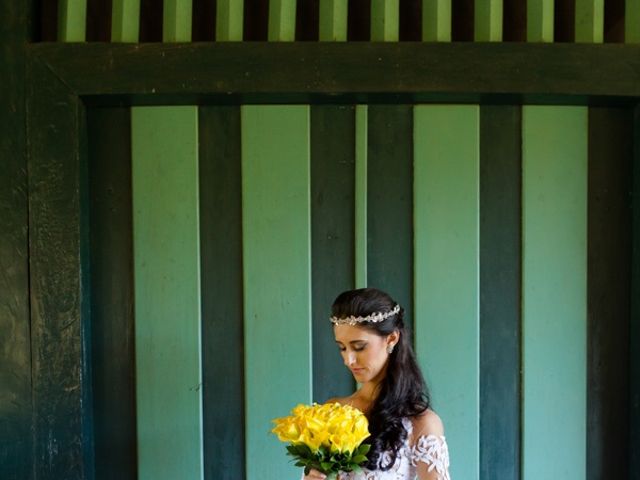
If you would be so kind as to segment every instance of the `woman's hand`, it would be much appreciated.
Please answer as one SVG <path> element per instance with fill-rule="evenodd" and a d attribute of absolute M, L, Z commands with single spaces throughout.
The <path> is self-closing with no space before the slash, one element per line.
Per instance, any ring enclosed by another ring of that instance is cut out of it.
<path fill-rule="evenodd" d="M 314 469 L 311 469 L 308 475 L 304 476 L 303 479 L 306 480 L 324 480 L 326 477 L 326 475 Z"/>

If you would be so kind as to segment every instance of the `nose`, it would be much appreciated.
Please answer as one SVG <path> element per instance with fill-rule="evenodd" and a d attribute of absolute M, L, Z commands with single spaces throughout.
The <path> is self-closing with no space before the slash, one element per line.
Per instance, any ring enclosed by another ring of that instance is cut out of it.
<path fill-rule="evenodd" d="M 355 362 L 355 353 L 353 352 L 351 352 L 346 354 L 345 362 L 347 366 L 350 366 L 354 364 Z"/>

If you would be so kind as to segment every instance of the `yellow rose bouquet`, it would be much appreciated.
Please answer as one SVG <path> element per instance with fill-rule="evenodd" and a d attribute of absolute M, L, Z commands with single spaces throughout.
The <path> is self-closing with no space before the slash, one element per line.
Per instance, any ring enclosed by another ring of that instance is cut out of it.
<path fill-rule="evenodd" d="M 361 466 L 366 460 L 370 445 L 362 443 L 369 435 L 367 418 L 361 411 L 353 407 L 336 403 L 329 403 L 321 405 L 315 404 L 309 406 L 300 404 L 294 408 L 289 416 L 272 420 L 276 425 L 271 431 L 278 436 L 280 441 L 288 443 L 287 450 L 296 462 L 296 466 L 305 467 L 305 476 L 313 468 L 327 475 L 328 480 L 336 479 L 339 471 L 348 472 L 361 470 Z"/>

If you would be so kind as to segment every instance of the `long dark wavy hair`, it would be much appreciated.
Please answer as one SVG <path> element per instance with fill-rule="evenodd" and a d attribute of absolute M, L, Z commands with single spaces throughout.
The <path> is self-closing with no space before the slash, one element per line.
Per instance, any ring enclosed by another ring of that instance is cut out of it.
<path fill-rule="evenodd" d="M 389 358 L 385 376 L 380 385 L 377 396 L 372 407 L 367 414 L 371 436 L 367 441 L 371 446 L 366 467 L 370 470 L 389 470 L 394 464 L 408 433 L 403 426 L 402 418 L 411 417 L 421 414 L 431 406 L 430 396 L 425 382 L 416 360 L 404 323 L 404 309 L 400 308 L 400 312 L 378 323 L 364 322 L 359 325 L 381 336 L 387 336 L 396 330 L 400 332 L 399 340 Z M 387 313 L 398 304 L 386 293 L 373 287 L 342 292 L 335 300 L 332 307 L 332 315 L 342 318 L 352 315 L 363 316 L 378 312 Z M 386 463 L 381 454 L 386 451 L 390 453 L 390 457 Z"/>

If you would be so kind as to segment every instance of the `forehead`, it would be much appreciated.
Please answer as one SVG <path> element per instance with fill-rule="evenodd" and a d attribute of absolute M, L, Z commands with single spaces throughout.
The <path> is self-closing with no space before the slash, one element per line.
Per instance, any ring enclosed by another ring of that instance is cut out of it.
<path fill-rule="evenodd" d="M 368 329 L 359 326 L 343 325 L 334 325 L 334 332 L 335 340 L 344 344 L 360 340 L 365 341 L 370 341 L 374 339 L 379 339 L 378 335 Z"/>

